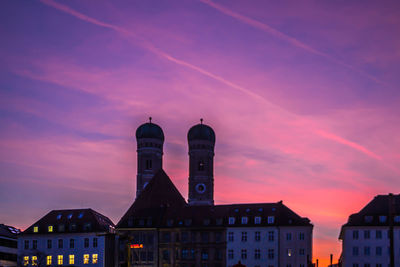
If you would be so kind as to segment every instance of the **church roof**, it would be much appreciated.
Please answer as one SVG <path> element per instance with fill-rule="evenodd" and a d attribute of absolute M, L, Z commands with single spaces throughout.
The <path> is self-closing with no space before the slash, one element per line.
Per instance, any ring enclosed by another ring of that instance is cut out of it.
<path fill-rule="evenodd" d="M 164 171 L 160 170 L 152 179 L 118 223 L 116 228 L 177 227 L 202 227 L 206 226 L 223 227 L 264 226 L 271 226 L 275 225 L 286 226 L 312 226 L 309 220 L 298 215 L 291 210 L 281 202 L 271 203 L 240 204 L 222 205 L 214 205 L 194 206 L 188 205 L 182 196 Z M 247 217 L 247 222 L 244 226 L 241 217 Z M 255 217 L 260 217 L 260 223 L 255 223 Z M 229 223 L 229 218 L 235 218 L 233 223 Z M 268 219 L 271 216 L 272 220 Z"/>
<path fill-rule="evenodd" d="M 130 221 L 134 217 L 140 216 L 141 217 L 150 217 L 154 220 L 158 221 L 159 217 L 163 215 L 168 209 L 177 210 L 187 205 L 185 200 L 167 175 L 164 170 L 160 169 L 154 176 L 140 194 L 116 226 L 121 227 L 128 227 Z"/>

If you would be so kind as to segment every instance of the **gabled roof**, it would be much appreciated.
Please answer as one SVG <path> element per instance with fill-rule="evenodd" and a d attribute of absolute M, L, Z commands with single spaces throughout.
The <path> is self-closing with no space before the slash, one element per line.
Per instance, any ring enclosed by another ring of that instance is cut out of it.
<path fill-rule="evenodd" d="M 281 202 L 273 203 L 240 204 L 224 205 L 214 205 L 194 206 L 188 205 L 165 172 L 161 169 L 152 179 L 118 223 L 117 228 L 126 228 L 169 227 L 197 227 L 201 226 L 232 227 L 276 225 L 285 226 L 313 226 L 308 219 L 300 217 Z M 262 217 L 262 222 L 259 224 L 255 224 L 254 217 Z M 248 217 L 248 222 L 245 226 L 241 222 L 241 217 Z M 229 217 L 236 217 L 235 224 L 229 224 Z M 268 216 L 274 216 L 273 222 L 268 223 Z"/>
<path fill-rule="evenodd" d="M 55 210 L 51 211 L 28 228 L 22 234 L 35 234 L 71 233 L 94 232 L 110 232 L 114 225 L 112 221 L 107 217 L 89 208 L 90 209 L 77 209 Z M 48 228 L 49 226 L 53 226 L 53 231 L 49 233 Z M 36 233 L 34 231 L 34 227 L 38 227 L 38 232 Z"/>
<path fill-rule="evenodd" d="M 152 217 L 153 220 L 161 218 L 166 210 L 170 207 L 177 211 L 187 205 L 185 200 L 167 175 L 164 170 L 160 169 L 150 181 L 118 223 L 116 227 L 127 227 L 131 224 L 128 221 L 139 216 L 144 217 Z"/>
<path fill-rule="evenodd" d="M 339 238 L 341 239 L 343 236 L 343 227 L 352 226 L 389 226 L 389 220 L 390 210 L 391 208 L 394 216 L 393 225 L 400 226 L 400 194 L 397 195 L 389 194 L 387 195 L 378 195 L 373 198 L 370 202 L 357 213 L 350 215 L 347 223 L 342 226 L 341 232 Z"/>

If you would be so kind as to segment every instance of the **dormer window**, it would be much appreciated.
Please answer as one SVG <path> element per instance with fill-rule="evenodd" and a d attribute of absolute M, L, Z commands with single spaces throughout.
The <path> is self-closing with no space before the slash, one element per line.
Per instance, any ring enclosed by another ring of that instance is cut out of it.
<path fill-rule="evenodd" d="M 58 232 L 64 232 L 65 230 L 65 225 L 64 224 L 60 224 L 59 226 L 58 224 Z"/>
<path fill-rule="evenodd" d="M 387 219 L 387 216 L 379 216 L 379 222 L 382 223 L 386 223 Z"/>
<path fill-rule="evenodd" d="M 242 217 L 241 220 L 242 225 L 243 224 L 247 224 L 248 222 L 248 217 Z"/>
<path fill-rule="evenodd" d="M 274 216 L 268 216 L 267 220 L 268 224 L 273 224 L 274 222 Z"/>
<path fill-rule="evenodd" d="M 76 224 L 71 224 L 70 227 L 70 231 L 73 231 L 71 232 L 76 231 L 77 227 Z"/>
<path fill-rule="evenodd" d="M 57 216 L 57 220 L 60 220 L 62 216 L 62 214 L 58 214 Z"/>
<path fill-rule="evenodd" d="M 49 226 L 48 227 L 48 232 L 53 232 L 53 226 L 51 225 Z"/>
<path fill-rule="evenodd" d="M 172 226 L 173 224 L 173 219 L 168 219 L 167 222 L 167 226 Z"/>
<path fill-rule="evenodd" d="M 365 216 L 364 219 L 366 223 L 371 223 L 373 220 L 373 216 Z"/>
<path fill-rule="evenodd" d="M 146 162 L 146 170 L 151 170 L 152 168 L 152 160 L 151 159 L 147 159 Z"/>
<path fill-rule="evenodd" d="M 210 219 L 204 219 L 203 224 L 205 225 L 209 225 L 210 223 Z"/>
<path fill-rule="evenodd" d="M 257 224 L 261 224 L 261 217 L 260 216 L 256 216 L 254 219 L 254 223 Z"/>
<path fill-rule="evenodd" d="M 84 226 L 84 231 L 90 231 L 91 229 L 91 223 L 85 223 Z"/>
<path fill-rule="evenodd" d="M 231 225 L 235 223 L 235 217 L 229 217 L 228 223 Z"/>
<path fill-rule="evenodd" d="M 198 163 L 198 171 L 204 171 L 205 169 L 205 164 L 203 160 L 200 160 Z"/>
<path fill-rule="evenodd" d="M 36 233 L 38 232 L 39 227 L 38 226 L 34 226 L 33 228 L 33 232 Z"/>
<path fill-rule="evenodd" d="M 250 208 L 248 208 L 247 207 L 246 212 L 250 212 Z"/>
<path fill-rule="evenodd" d="M 68 219 L 71 219 L 73 215 L 72 213 L 68 215 Z"/>
<path fill-rule="evenodd" d="M 81 212 L 78 216 L 79 220 L 80 219 L 83 217 L 84 213 L 85 212 Z"/>
<path fill-rule="evenodd" d="M 223 224 L 223 220 L 221 218 L 217 218 L 219 219 L 216 219 L 216 225 L 222 225 Z"/>
<path fill-rule="evenodd" d="M 394 218 L 394 222 L 399 223 L 400 223 L 400 216 L 395 216 Z"/>
<path fill-rule="evenodd" d="M 190 226 L 192 223 L 192 219 L 185 219 L 185 226 Z"/>

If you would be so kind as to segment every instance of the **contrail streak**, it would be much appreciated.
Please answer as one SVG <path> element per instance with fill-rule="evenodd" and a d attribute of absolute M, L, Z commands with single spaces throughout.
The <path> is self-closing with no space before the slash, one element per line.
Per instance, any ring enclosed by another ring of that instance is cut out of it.
<path fill-rule="evenodd" d="M 345 139 L 341 137 L 335 135 L 331 133 L 329 133 L 322 131 L 317 131 L 317 134 L 323 137 L 334 141 L 341 144 L 345 145 L 361 152 L 369 156 L 378 160 L 379 160 L 383 159 L 378 155 L 364 147 L 356 143 Z"/>
<path fill-rule="evenodd" d="M 288 35 L 283 33 L 268 25 L 246 16 L 242 15 L 231 10 L 210 0 L 199 0 L 203 3 L 217 10 L 226 15 L 234 18 L 246 24 L 263 31 L 268 33 L 291 44 L 296 47 L 300 48 L 308 52 L 325 58 L 334 63 L 341 65 L 358 73 L 365 77 L 366 77 L 375 82 L 382 85 L 389 86 L 389 85 L 373 76 L 360 70 L 349 64 L 342 61 L 338 60 L 333 57 L 310 46 Z"/>
<path fill-rule="evenodd" d="M 118 26 L 100 21 L 79 12 L 69 7 L 51 0 L 39 0 L 43 3 L 75 17 L 81 20 L 106 28 L 111 29 L 125 36 L 134 37 L 139 40 L 142 47 L 163 58 L 178 65 L 186 67 L 222 83 L 232 88 L 242 92 L 252 97 L 252 98 L 267 104 L 275 106 L 262 96 L 255 93 L 248 89 L 223 78 L 202 68 L 182 60 L 178 59 L 156 47 L 147 41 L 130 31 Z M 314 49 L 300 42 L 295 39 L 284 34 L 266 25 L 228 10 L 228 11 L 216 4 L 207 0 L 200 0 L 203 2 L 213 6 L 222 12 L 230 15 L 243 21 L 247 21 L 247 23 L 272 33 L 277 36 L 288 40 L 297 46 L 307 50 L 309 52 L 330 58 L 329 56 Z M 321 136 L 351 147 L 366 154 L 371 157 L 380 160 L 381 157 L 368 150 L 360 145 L 337 136 L 333 134 L 322 131 L 316 132 Z"/>

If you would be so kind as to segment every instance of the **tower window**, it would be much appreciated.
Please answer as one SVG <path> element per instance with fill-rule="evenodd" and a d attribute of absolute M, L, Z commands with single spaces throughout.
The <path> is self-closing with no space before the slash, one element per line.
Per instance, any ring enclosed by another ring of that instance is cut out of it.
<path fill-rule="evenodd" d="M 152 160 L 148 160 L 150 159 L 146 160 L 146 170 L 151 170 L 152 168 Z"/>
<path fill-rule="evenodd" d="M 198 171 L 204 171 L 205 169 L 205 164 L 203 160 L 200 160 L 198 163 Z"/>

